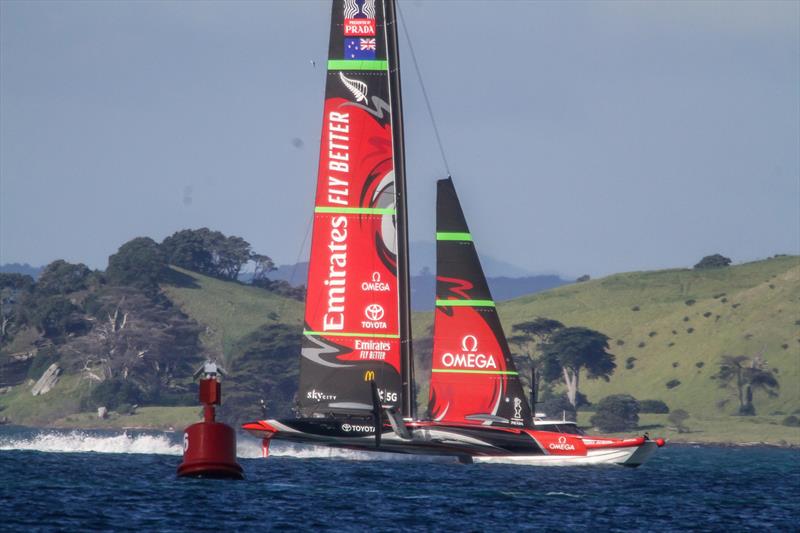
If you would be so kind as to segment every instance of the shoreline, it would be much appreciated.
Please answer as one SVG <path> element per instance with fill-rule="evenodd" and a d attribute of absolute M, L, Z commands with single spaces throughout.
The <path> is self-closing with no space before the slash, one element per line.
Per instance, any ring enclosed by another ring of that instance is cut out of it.
<path fill-rule="evenodd" d="M 75 431 L 103 431 L 120 432 L 135 431 L 169 433 L 178 434 L 183 432 L 184 428 L 157 425 L 143 426 L 105 425 L 77 425 L 61 424 L 45 426 L 35 426 L 20 424 L 6 424 L 0 426 L 0 432 L 7 428 L 34 431 L 60 431 L 64 432 Z M 800 450 L 800 443 L 794 443 L 785 441 L 781 442 L 753 441 L 740 442 L 736 441 L 713 441 L 677 440 L 667 438 L 666 446 L 690 446 L 736 448 L 752 448 L 765 447 L 792 450 Z M 633 430 L 622 436 L 628 436 L 642 432 Z M 234 428 L 239 435 L 248 435 L 238 428 Z"/>

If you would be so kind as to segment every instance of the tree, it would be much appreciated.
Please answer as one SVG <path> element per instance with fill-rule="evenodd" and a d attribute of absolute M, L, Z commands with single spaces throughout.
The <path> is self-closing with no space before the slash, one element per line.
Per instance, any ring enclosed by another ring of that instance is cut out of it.
<path fill-rule="evenodd" d="M 677 429 L 679 433 L 686 433 L 690 431 L 684 424 L 685 422 L 690 416 L 688 412 L 682 409 L 675 409 L 668 417 L 668 421 L 674 425 Z"/>
<path fill-rule="evenodd" d="M 36 285 L 36 291 L 42 294 L 52 295 L 57 294 L 65 294 L 81 290 L 87 289 L 89 278 L 92 272 L 87 266 L 81 263 L 77 264 L 72 264 L 62 260 L 56 260 L 46 266 L 43 271 Z"/>
<path fill-rule="evenodd" d="M 92 329 L 86 335 L 73 339 L 65 345 L 62 351 L 65 362 L 91 382 L 117 381 L 128 382 L 140 390 L 142 399 L 155 400 L 163 393 L 181 389 L 177 380 L 190 374 L 202 359 L 199 335 L 204 329 L 171 305 L 168 301 L 129 287 L 107 287 L 92 302 Z"/>
<path fill-rule="evenodd" d="M 267 279 L 267 274 L 270 272 L 275 270 L 275 266 L 270 257 L 262 254 L 252 253 L 250 259 L 254 264 L 253 282 L 255 282 Z"/>
<path fill-rule="evenodd" d="M 730 388 L 736 391 L 739 404 L 739 415 L 750 416 L 756 414 L 753 399 L 754 392 L 760 390 L 773 397 L 777 396 L 777 391 L 779 384 L 775 374 L 769 369 L 761 354 L 752 358 L 742 355 L 736 356 L 724 355 L 719 364 L 719 371 L 713 378 L 719 380 L 721 388 Z"/>
<path fill-rule="evenodd" d="M 165 271 L 166 265 L 163 254 L 158 244 L 150 238 L 140 237 L 127 242 L 120 247 L 116 254 L 110 255 L 106 275 L 109 282 L 114 285 L 137 287 L 146 290 L 154 290 L 157 286 Z"/>
<path fill-rule="evenodd" d="M 227 420 L 240 422 L 245 420 L 263 417 L 259 401 L 264 400 L 271 416 L 290 416 L 295 405 L 298 384 L 299 362 L 297 355 L 302 338 L 300 329 L 282 324 L 269 324 L 263 326 L 240 340 L 231 351 L 230 373 L 225 385 L 225 398 L 219 415 Z"/>
<path fill-rule="evenodd" d="M 160 246 L 164 255 L 165 261 L 169 264 L 206 274 L 212 274 L 213 270 L 212 253 L 208 248 L 202 234 L 197 230 L 186 229 L 179 231 L 164 239 Z"/>
<path fill-rule="evenodd" d="M 545 380 L 556 380 L 562 377 L 567 388 L 567 394 L 572 405 L 577 407 L 577 398 L 581 370 L 585 369 L 587 378 L 592 379 L 603 379 L 607 382 L 616 367 L 614 354 L 607 353 L 609 337 L 599 332 L 583 327 L 566 327 L 554 331 L 547 342 L 542 345 L 542 367 Z"/>
<path fill-rule="evenodd" d="M 605 397 L 598 402 L 596 413 L 591 417 L 590 421 L 592 425 L 604 431 L 616 432 L 634 429 L 638 426 L 639 418 L 639 404 L 635 398 L 627 394 L 618 394 Z"/>
<path fill-rule="evenodd" d="M 0 273 L 0 343 L 7 341 L 13 337 L 18 320 L 20 301 L 24 294 L 30 293 L 34 286 L 34 281 L 32 276 L 15 273 Z"/>
<path fill-rule="evenodd" d="M 564 327 L 562 323 L 556 320 L 543 317 L 538 317 L 533 320 L 519 323 L 512 326 L 512 335 L 508 340 L 510 344 L 514 345 L 522 352 L 523 358 L 516 361 L 524 377 L 531 376 L 532 370 L 536 368 L 536 383 L 528 383 L 529 387 L 539 390 L 541 381 L 540 362 L 538 355 L 543 344 L 549 342 L 551 335 L 556 331 Z"/>
<path fill-rule="evenodd" d="M 698 263 L 694 265 L 694 269 L 718 268 L 725 267 L 730 265 L 732 261 L 730 258 L 725 257 L 720 254 L 715 254 L 703 257 Z"/>
<path fill-rule="evenodd" d="M 563 393 L 559 395 L 551 395 L 543 400 L 539 411 L 544 413 L 547 417 L 556 419 L 564 417 L 568 420 L 576 421 L 577 417 L 577 412 L 575 407 Z"/>
<path fill-rule="evenodd" d="M 59 340 L 69 334 L 78 335 L 83 333 L 89 329 L 89 324 L 85 321 L 81 310 L 68 299 L 61 295 L 53 295 L 36 299 L 30 302 L 30 306 L 27 310 L 29 321 L 39 329 L 46 337 Z"/>
<path fill-rule="evenodd" d="M 251 258 L 251 251 L 250 244 L 240 237 L 234 236 L 228 237 L 218 231 L 213 231 L 206 228 L 201 228 L 196 230 L 181 230 L 166 238 L 161 245 L 167 263 L 222 279 L 236 280 L 242 268 Z"/>

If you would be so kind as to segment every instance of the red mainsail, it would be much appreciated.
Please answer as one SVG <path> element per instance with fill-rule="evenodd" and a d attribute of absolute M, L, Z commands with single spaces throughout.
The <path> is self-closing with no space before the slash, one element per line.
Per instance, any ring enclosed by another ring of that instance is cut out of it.
<path fill-rule="evenodd" d="M 299 395 L 300 409 L 307 414 L 359 410 L 372 408 L 370 381 L 375 380 L 383 405 L 400 407 L 405 379 L 400 332 L 409 328 L 401 311 L 403 269 L 407 270 L 406 245 L 401 226 L 405 213 L 403 184 L 398 175 L 397 124 L 391 123 L 399 94 L 394 94 L 389 47 L 391 29 L 387 30 L 385 7 L 381 0 L 334 0 L 333 5 L 327 79 L 306 304 Z"/>

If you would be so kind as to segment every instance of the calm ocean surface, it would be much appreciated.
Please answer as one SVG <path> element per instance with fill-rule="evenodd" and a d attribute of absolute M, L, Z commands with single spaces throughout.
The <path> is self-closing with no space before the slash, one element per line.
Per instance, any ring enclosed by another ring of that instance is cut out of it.
<path fill-rule="evenodd" d="M 240 440 L 239 454 L 248 479 L 244 481 L 187 480 L 174 477 L 181 453 L 180 434 L 55 431 L 0 427 L 0 530 L 41 531 L 131 530 L 146 531 L 299 529 L 308 530 L 455 530 L 464 531 L 537 529 L 557 531 L 596 530 L 682 530 L 731 531 L 752 530 L 797 531 L 800 526 L 800 451 L 769 448 L 666 446 L 641 468 L 601 467 L 531 467 L 504 465 L 466 465 L 440 460 L 402 459 L 388 456 L 273 445 L 270 459 L 261 459 L 257 440 Z"/>

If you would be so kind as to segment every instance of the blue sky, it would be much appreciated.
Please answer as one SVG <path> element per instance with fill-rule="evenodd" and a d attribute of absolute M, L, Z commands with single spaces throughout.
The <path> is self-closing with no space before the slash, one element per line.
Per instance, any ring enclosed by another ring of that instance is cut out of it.
<path fill-rule="evenodd" d="M 401 2 L 449 161 L 479 251 L 532 272 L 556 272 L 568 276 L 693 265 L 703 255 L 719 252 L 739 262 L 782 253 L 800 253 L 800 2 L 462 2 Z M 327 2 L 22 2 L 0 1 L 0 262 L 43 264 L 59 257 L 101 269 L 120 243 L 143 234 L 159 240 L 180 228 L 205 226 L 244 237 L 259 251 L 284 264 L 308 255 L 302 245 L 311 216 L 321 119 L 329 8 Z M 412 241 L 433 241 L 435 180 L 445 174 L 405 41 L 402 52 Z"/>

